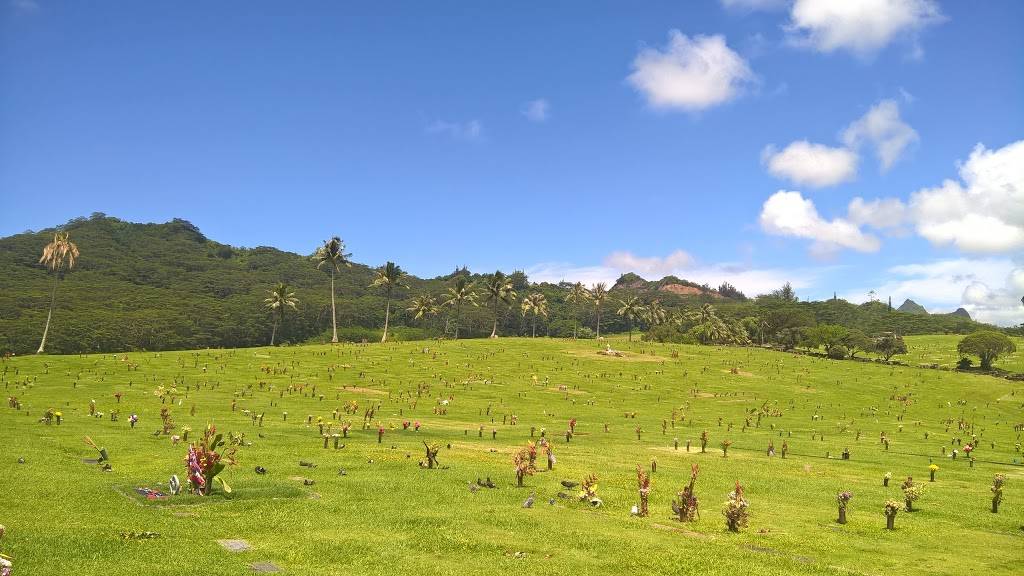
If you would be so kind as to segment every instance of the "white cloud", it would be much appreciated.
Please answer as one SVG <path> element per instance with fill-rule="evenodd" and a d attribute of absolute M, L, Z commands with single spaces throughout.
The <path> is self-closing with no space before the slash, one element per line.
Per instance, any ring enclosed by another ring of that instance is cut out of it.
<path fill-rule="evenodd" d="M 651 107 L 697 111 L 726 102 L 736 97 L 745 86 L 755 78 L 745 60 L 726 45 L 725 39 L 722 35 L 688 37 L 677 30 L 669 32 L 669 42 L 664 51 L 649 48 L 641 51 L 633 62 L 633 72 L 627 80 L 645 96 Z"/>
<path fill-rule="evenodd" d="M 943 260 L 922 264 L 911 264 L 892 267 L 887 272 L 892 278 L 875 288 L 881 298 L 892 297 L 894 306 L 898 306 L 905 299 L 909 298 L 923 305 L 932 313 L 948 313 L 959 307 L 966 309 L 975 320 L 1001 325 L 1014 325 L 1024 322 L 1024 304 L 1019 300 L 1024 294 L 1024 268 L 1007 258 L 989 258 L 979 259 L 959 258 Z M 863 301 L 868 287 L 857 291 L 846 299 L 855 302 Z"/>
<path fill-rule="evenodd" d="M 855 197 L 848 206 L 848 220 L 854 224 L 870 226 L 877 229 L 897 229 L 906 221 L 906 206 L 897 198 L 877 199 L 866 201 L 860 197 Z"/>
<path fill-rule="evenodd" d="M 457 139 L 472 140 L 478 140 L 482 138 L 483 132 L 483 125 L 477 120 L 472 120 L 462 123 L 437 120 L 426 126 L 427 133 L 446 134 Z"/>
<path fill-rule="evenodd" d="M 880 247 L 880 241 L 874 236 L 863 232 L 859 226 L 848 220 L 840 218 L 826 220 L 820 216 L 812 201 L 803 197 L 800 192 L 780 190 L 767 199 L 762 208 L 760 219 L 761 228 L 767 233 L 775 235 L 809 239 L 814 241 L 811 248 L 812 253 L 819 256 L 828 256 L 843 247 L 863 252 L 876 252 Z"/>
<path fill-rule="evenodd" d="M 606 257 L 602 265 L 580 266 L 564 263 L 543 263 L 527 268 L 526 272 L 531 281 L 556 283 L 561 281 L 580 282 L 590 285 L 600 281 L 611 285 L 624 273 L 633 272 L 649 280 L 657 280 L 669 274 L 695 282 L 708 284 L 716 287 L 723 282 L 728 282 L 750 296 L 768 292 L 789 281 L 797 289 L 812 287 L 823 272 L 823 268 L 789 270 L 772 268 L 760 269 L 734 263 L 698 264 L 684 251 L 678 250 L 665 257 L 639 257 L 624 251 L 614 252 Z M 642 270 L 637 264 L 646 268 Z"/>
<path fill-rule="evenodd" d="M 542 123 L 548 119 L 550 107 L 549 102 L 545 99 L 541 98 L 526 103 L 522 110 L 522 114 L 528 119 L 533 122 Z"/>
<path fill-rule="evenodd" d="M 918 140 L 918 133 L 901 119 L 898 102 L 891 100 L 883 100 L 870 109 L 864 116 L 850 124 L 842 134 L 842 140 L 850 149 L 856 149 L 865 143 L 873 145 L 884 171 L 889 169 L 902 155 L 905 149 L 912 143 Z"/>
<path fill-rule="evenodd" d="M 683 250 L 677 250 L 665 257 L 639 257 L 627 251 L 617 251 L 610 254 L 604 261 L 605 266 L 620 270 L 631 271 L 641 274 L 650 274 L 657 278 L 671 274 L 676 270 L 682 269 L 692 264 L 693 258 Z"/>
<path fill-rule="evenodd" d="M 762 153 L 762 159 L 771 174 L 779 178 L 785 178 L 797 184 L 818 188 L 832 186 L 855 179 L 858 160 L 857 154 L 845 148 L 834 148 L 802 140 L 793 142 L 781 151 L 776 151 L 773 145 L 766 147 Z"/>
<path fill-rule="evenodd" d="M 959 171 L 962 182 L 947 180 L 939 187 L 921 190 L 911 195 L 909 206 L 918 233 L 934 244 L 941 245 L 954 244 L 960 251 L 987 253 L 1009 252 L 1024 249 L 1024 139 L 995 150 L 988 150 L 982 144 L 977 145 Z"/>
<path fill-rule="evenodd" d="M 944 19 L 938 6 L 933 0 L 795 0 L 790 13 L 790 22 L 787 27 L 791 41 L 798 45 L 807 46 L 821 52 L 832 52 L 838 50 L 847 50 L 861 57 L 870 56 L 899 37 L 910 40 L 913 54 L 922 52 L 916 41 L 917 33 L 926 26 L 940 22 Z"/>

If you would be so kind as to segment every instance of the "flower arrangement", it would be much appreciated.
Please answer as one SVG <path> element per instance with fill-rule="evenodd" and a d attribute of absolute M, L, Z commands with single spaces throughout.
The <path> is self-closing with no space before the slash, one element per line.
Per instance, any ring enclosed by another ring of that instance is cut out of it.
<path fill-rule="evenodd" d="M 930 464 L 929 466 L 930 478 L 930 482 L 935 482 L 935 473 L 939 470 L 939 466 L 935 464 Z"/>
<path fill-rule="evenodd" d="M 846 513 L 849 501 L 853 498 L 852 492 L 848 491 L 842 491 L 837 494 L 836 499 L 838 506 L 838 518 L 837 523 L 842 524 L 846 524 Z"/>
<path fill-rule="evenodd" d="M 139 419 L 137 414 L 133 413 L 132 413 L 129 418 L 129 423 L 131 428 L 134 429 Z"/>
<path fill-rule="evenodd" d="M 165 435 L 170 433 L 170 431 L 174 429 L 175 425 L 169 408 L 165 406 L 160 409 L 160 415 L 162 423 L 162 433 Z"/>
<path fill-rule="evenodd" d="M 914 483 L 913 478 L 908 476 L 906 481 L 901 484 L 901 488 L 904 493 L 904 497 L 906 505 L 906 512 L 913 512 L 913 503 L 919 499 L 923 493 L 923 486 Z"/>
<path fill-rule="evenodd" d="M 547 441 L 542 438 L 543 445 L 545 452 L 547 463 L 547 468 L 549 471 L 553 469 L 553 466 L 556 461 L 556 459 L 553 453 L 553 448 L 551 442 Z"/>
<path fill-rule="evenodd" d="M 744 496 L 743 489 L 737 479 L 734 491 L 729 494 L 728 500 L 724 503 L 723 514 L 726 519 L 726 524 L 729 531 L 734 532 L 739 532 L 741 528 L 746 527 L 748 523 L 749 512 L 748 514 L 749 503 Z"/>
<path fill-rule="evenodd" d="M 885 504 L 884 509 L 884 513 L 887 523 L 886 528 L 889 530 L 894 530 L 894 522 L 895 518 L 902 506 L 900 502 L 893 500 L 888 500 Z"/>
<path fill-rule="evenodd" d="M 701 453 L 705 453 L 707 444 L 709 439 L 709 435 L 707 430 L 704 430 L 701 434 L 700 438 L 701 444 Z"/>
<path fill-rule="evenodd" d="M 528 453 L 529 459 L 529 465 L 535 468 L 537 453 L 536 443 L 529 441 L 526 448 Z"/>
<path fill-rule="evenodd" d="M 1005 474 L 996 474 L 993 480 L 993 484 L 990 489 L 993 493 L 992 504 L 992 513 L 998 513 L 998 508 L 1002 500 L 1003 494 L 1003 486 L 1005 482 Z"/>
<path fill-rule="evenodd" d="M 886 472 L 883 477 L 883 486 L 887 488 L 892 477 L 892 473 L 890 472 Z"/>
<path fill-rule="evenodd" d="M 723 457 L 727 457 L 727 453 L 728 449 L 732 444 L 733 443 L 731 440 L 727 439 L 721 442 L 721 446 L 723 453 Z"/>
<path fill-rule="evenodd" d="M 441 446 L 438 442 L 428 444 L 425 440 L 423 443 L 425 447 L 428 468 L 433 469 L 437 464 L 437 456 Z"/>
<path fill-rule="evenodd" d="M 99 456 L 98 463 L 103 464 L 101 463 L 105 462 L 109 460 L 109 456 L 105 448 L 100 447 L 88 436 L 84 437 L 84 442 L 98 452 Z"/>
<path fill-rule="evenodd" d="M 638 463 L 637 468 L 637 480 L 640 502 L 638 511 L 638 515 L 645 518 L 648 514 L 648 500 L 651 487 L 651 483 L 649 475 L 642 468 Z"/>
<path fill-rule="evenodd" d="M 699 518 L 698 500 L 694 492 L 694 487 L 700 467 L 696 464 L 691 464 L 691 476 L 689 484 L 682 489 L 677 495 L 677 500 L 673 500 L 672 507 L 680 522 L 685 522 L 692 521 Z"/>
<path fill-rule="evenodd" d="M 602 503 L 601 499 L 597 497 L 598 479 L 596 475 L 590 474 L 582 480 L 580 485 L 579 500 L 590 503 L 592 506 L 599 507 Z"/>
<path fill-rule="evenodd" d="M 226 493 L 230 493 L 231 489 L 223 479 L 219 476 L 226 466 L 236 464 L 235 454 L 237 449 L 231 448 L 218 452 L 218 449 L 224 446 L 223 436 L 216 433 L 216 429 L 212 424 L 206 428 L 201 440 L 191 443 L 185 460 L 190 493 L 204 496 L 209 495 L 212 491 L 214 481 L 219 482 Z"/>
<path fill-rule="evenodd" d="M 533 475 L 535 469 L 530 463 L 529 450 L 526 448 L 522 448 L 513 453 L 513 469 L 515 473 L 517 482 L 517 486 L 522 487 L 523 483 L 524 477 L 528 475 Z"/>

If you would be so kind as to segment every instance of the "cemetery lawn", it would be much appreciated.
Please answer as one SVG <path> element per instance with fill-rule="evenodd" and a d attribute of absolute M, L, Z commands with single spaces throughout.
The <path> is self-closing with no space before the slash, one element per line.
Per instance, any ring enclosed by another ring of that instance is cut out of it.
<path fill-rule="evenodd" d="M 810 357 L 756 349 L 631 343 L 617 337 L 609 342 L 626 357 L 601 357 L 599 342 L 511 339 L 12 358 L 2 363 L 4 394 L 17 397 L 22 409 L 0 407 L 0 522 L 8 529 L 0 550 L 13 558 L 14 574 L 250 575 L 255 563 L 270 562 L 286 574 L 322 575 L 401 574 L 870 574 L 1021 574 L 1024 570 L 1024 474 L 1014 424 L 1024 422 L 1024 383 L 986 376 Z M 176 427 L 189 425 L 194 440 L 210 422 L 221 432 L 243 433 L 251 445 L 238 448 L 238 465 L 223 472 L 232 492 L 149 501 L 135 494 L 137 486 L 163 490 L 174 473 L 184 482 L 186 447 L 157 432 L 161 406 L 170 406 Z M 530 440 L 532 426 L 552 439 L 557 462 L 549 473 L 539 452 L 537 473 L 516 488 L 511 453 Z M 685 525 L 674 520 L 669 502 L 689 479 L 691 464 L 699 464 L 700 520 Z M 909 474 L 926 488 L 913 513 L 899 512 L 894 531 L 885 531 L 885 500 L 903 500 L 899 484 Z M 721 507 L 738 479 L 750 503 L 750 525 L 737 534 L 726 531 Z M 971 433 L 956 430 L 962 417 L 980 438 L 976 465 L 942 456 L 955 435 L 969 443 Z M 596 473 L 603 507 L 591 509 L 558 483 Z M 637 501 L 636 465 L 649 469 L 655 458 L 649 518 L 632 517 L 629 510 Z M 342 449 L 324 449 L 316 419 L 353 421 Z M 440 469 L 420 469 L 424 440 L 440 442 Z M 998 514 L 990 513 L 993 474 L 1006 473 L 1005 498 Z M 847 525 L 837 525 L 836 492 L 852 490 Z M 96 457 L 85 436 L 108 450 L 112 472 L 82 460 Z M 223 539 L 243 539 L 252 548 L 233 553 L 217 543 Z M 49 407 L 64 413 L 60 426 L 38 421 Z M 791 449 L 786 459 L 765 455 L 770 440 L 778 453 L 785 439 Z M 153 392 L 177 386 L 178 395 L 166 405 Z M 156 539 L 122 539 L 121 532 L 158 532 Z M 366 407 L 381 404 L 369 428 L 361 428 Z M 498 488 L 467 489 L 477 478 L 491 477 Z M 353 416 L 331 414 L 351 401 L 360 405 Z M 699 437 L 705 428 L 711 437 L 706 454 L 701 454 Z M 577 418 L 576 435 L 565 443 L 569 419 Z M 421 422 L 421 431 L 402 430 L 402 421 Z M 940 466 L 935 483 L 927 482 L 932 461 Z M 521 506 L 531 493 L 537 496 L 532 510 Z M 140 416 L 134 431 L 127 422 L 132 412 Z M 887 451 L 878 439 L 884 431 L 891 440 Z M 388 428 L 378 444 L 377 421 Z M 894 476 L 888 488 L 881 486 L 886 471 Z M 103 417 L 89 416 L 91 399 Z M 734 441 L 725 458 L 719 444 Z M 266 414 L 260 427 L 250 413 Z"/>
<path fill-rule="evenodd" d="M 908 349 L 908 354 L 894 358 L 913 366 L 924 364 L 937 364 L 942 367 L 955 368 L 960 357 L 957 351 L 957 345 L 964 335 L 918 335 L 903 337 Z M 1018 351 L 999 357 L 993 364 L 994 368 L 1016 373 L 1024 373 L 1024 338 L 1010 336 Z M 979 361 L 977 357 L 971 357 L 974 367 L 978 367 Z"/>

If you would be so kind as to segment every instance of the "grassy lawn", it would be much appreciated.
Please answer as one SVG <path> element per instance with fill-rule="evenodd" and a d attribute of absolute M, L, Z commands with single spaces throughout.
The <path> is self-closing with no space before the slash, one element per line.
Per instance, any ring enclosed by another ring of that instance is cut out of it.
<path fill-rule="evenodd" d="M 894 358 L 912 365 L 927 364 L 937 364 L 954 368 L 960 357 L 957 351 L 957 345 L 964 336 L 958 335 L 920 335 L 904 337 L 908 350 L 908 354 Z M 1024 338 L 1018 337 L 1011 337 L 1017 349 L 1015 353 L 1001 357 L 994 363 L 994 367 L 1013 372 L 1024 373 Z M 972 357 L 975 366 L 979 365 L 977 357 Z"/>
<path fill-rule="evenodd" d="M 271 562 L 288 574 L 954 574 L 1020 574 L 1024 547 L 1024 475 L 1014 423 L 1024 423 L 1024 384 L 990 377 L 806 357 L 756 349 L 660 345 L 612 340 L 625 358 L 600 357 L 598 342 L 512 339 L 14 358 L 2 363 L 4 394 L 17 397 L 23 409 L 0 408 L 0 522 L 8 528 L 0 549 L 14 558 L 15 574 L 250 574 L 252 563 Z M 184 479 L 185 447 L 160 434 L 159 408 L 169 405 L 177 426 L 191 425 L 193 438 L 210 422 L 223 432 L 245 433 L 239 464 L 223 473 L 234 492 L 148 501 L 134 494 L 137 486 L 165 490 L 171 473 Z M 553 471 L 540 470 L 517 489 L 510 455 L 532 438 L 545 428 L 558 458 Z M 325 449 L 315 419 L 334 420 L 333 411 L 352 401 L 359 403 L 352 430 L 342 449 Z M 687 524 L 673 521 L 670 501 L 689 479 L 691 464 L 699 464 L 700 520 Z M 898 514 L 895 531 L 885 531 L 884 501 L 903 498 L 898 484 L 909 474 L 927 486 L 915 512 Z M 721 507 L 737 479 L 750 499 L 750 526 L 737 535 L 726 531 Z M 934 354 L 955 361 L 955 337 L 907 337 L 914 362 L 931 362 Z M 943 457 L 957 431 L 962 417 L 980 438 L 976 465 Z M 599 476 L 600 509 L 558 495 L 563 479 L 578 481 L 590 472 Z M 638 464 L 649 469 L 656 458 L 649 518 L 632 517 Z M 112 472 L 82 461 L 96 455 L 81 439 L 87 435 L 109 450 Z M 993 474 L 1007 474 L 1006 495 L 999 514 L 989 512 Z M 422 470 L 423 440 L 441 442 L 440 469 Z M 836 524 L 835 494 L 852 490 L 848 525 Z M 230 553 L 217 539 L 245 539 L 252 549 Z M 471 492 L 466 483 L 488 475 L 499 487 Z M 64 412 L 60 426 L 38 422 L 50 407 Z M 791 446 L 788 458 L 765 456 L 770 440 L 778 452 L 784 440 Z M 153 394 L 159 385 L 180 392 L 170 405 Z M 123 531 L 160 533 L 157 539 L 123 540 Z M 363 411 L 381 405 L 369 429 L 362 429 Z M 577 419 L 576 434 L 568 444 L 563 436 L 571 418 Z M 421 431 L 402 430 L 403 419 L 422 423 Z M 708 452 L 700 454 L 699 436 L 709 430 Z M 928 465 L 938 463 L 937 482 L 928 483 Z M 718 446 L 725 438 L 734 441 L 726 459 Z M 520 506 L 531 493 L 537 496 L 532 510 Z M 88 416 L 90 399 L 105 416 Z M 261 427 L 245 411 L 266 414 Z M 127 421 L 133 411 L 141 419 L 133 431 Z M 892 441 L 887 451 L 878 440 L 884 431 Z M 388 428 L 379 444 L 376 421 Z M 894 475 L 889 488 L 881 486 L 886 471 Z M 853 456 L 844 462 L 838 456 L 847 446 Z"/>

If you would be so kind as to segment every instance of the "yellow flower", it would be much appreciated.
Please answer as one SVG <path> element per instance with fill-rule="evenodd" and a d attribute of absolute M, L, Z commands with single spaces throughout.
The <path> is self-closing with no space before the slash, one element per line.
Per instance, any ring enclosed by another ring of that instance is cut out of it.
<path fill-rule="evenodd" d="M 935 464 L 931 464 L 929 467 L 930 472 L 931 471 L 935 471 L 939 470 L 939 466 Z"/>

